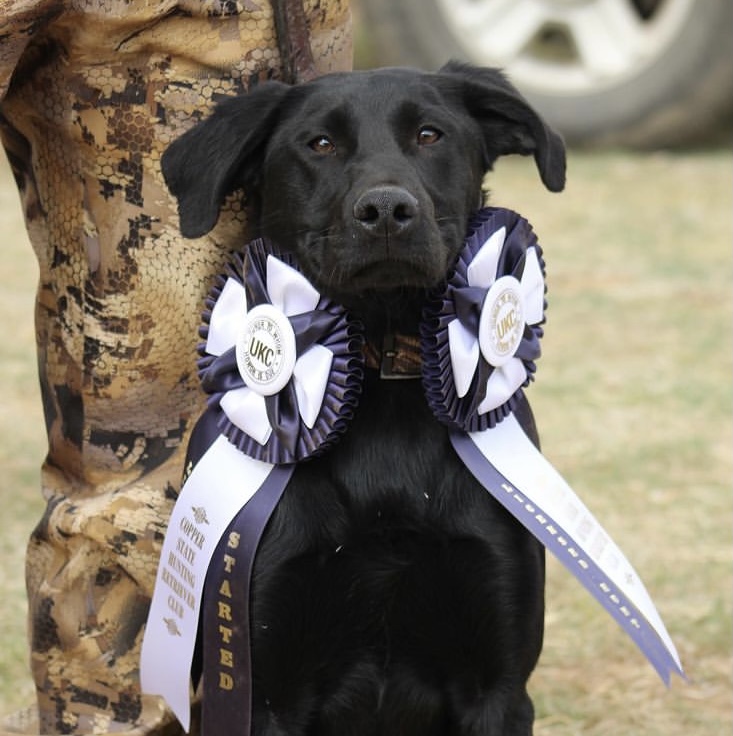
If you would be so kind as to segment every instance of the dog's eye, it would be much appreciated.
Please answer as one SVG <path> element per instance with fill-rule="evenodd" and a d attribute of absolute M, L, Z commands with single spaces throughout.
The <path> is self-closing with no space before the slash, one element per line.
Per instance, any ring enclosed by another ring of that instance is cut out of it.
<path fill-rule="evenodd" d="M 436 128 L 429 126 L 422 126 L 417 133 L 417 143 L 421 146 L 427 146 L 435 143 L 442 138 L 442 132 Z"/>
<path fill-rule="evenodd" d="M 331 140 L 331 139 L 324 135 L 319 135 L 309 142 L 309 147 L 318 154 L 324 155 L 332 153 L 336 150 L 336 146 Z"/>

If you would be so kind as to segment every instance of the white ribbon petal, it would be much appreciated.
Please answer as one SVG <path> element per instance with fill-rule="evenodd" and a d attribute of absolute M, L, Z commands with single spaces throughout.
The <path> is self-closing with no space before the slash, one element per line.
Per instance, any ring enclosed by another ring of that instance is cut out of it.
<path fill-rule="evenodd" d="M 218 357 L 234 345 L 238 335 L 242 329 L 247 310 L 246 295 L 244 287 L 236 279 L 228 278 L 211 313 L 205 352 Z"/>
<path fill-rule="evenodd" d="M 499 256 L 505 240 L 506 228 L 502 226 L 489 237 L 481 247 L 467 268 L 467 279 L 470 286 L 488 288 L 495 280 L 497 271 Z"/>
<path fill-rule="evenodd" d="M 470 387 L 472 379 L 478 364 L 480 351 L 478 339 L 457 319 L 455 319 L 447 325 L 452 372 L 458 397 L 463 398 L 467 393 Z"/>
<path fill-rule="evenodd" d="M 513 358 L 505 364 L 494 369 L 487 382 L 486 395 L 478 408 L 478 413 L 483 414 L 504 404 L 524 382 L 527 376 L 526 370 L 522 361 L 517 358 Z"/>
<path fill-rule="evenodd" d="M 247 387 L 229 390 L 221 399 L 220 406 L 232 423 L 262 445 L 266 443 L 271 434 L 272 430 L 267 417 L 265 399 L 254 391 Z"/>
<path fill-rule="evenodd" d="M 300 357 L 296 363 L 293 375 L 299 411 L 302 419 L 308 428 L 312 429 L 320 412 L 329 378 L 333 355 L 329 349 L 316 343 Z"/>
<path fill-rule="evenodd" d="M 267 256 L 267 288 L 272 304 L 277 307 L 287 316 L 291 316 L 314 310 L 320 298 L 319 293 L 300 272 L 271 255 Z"/>
<path fill-rule="evenodd" d="M 536 249 L 532 246 L 527 249 L 524 271 L 520 281 L 524 302 L 525 320 L 528 325 L 534 325 L 542 321 L 544 313 L 544 280 Z"/>

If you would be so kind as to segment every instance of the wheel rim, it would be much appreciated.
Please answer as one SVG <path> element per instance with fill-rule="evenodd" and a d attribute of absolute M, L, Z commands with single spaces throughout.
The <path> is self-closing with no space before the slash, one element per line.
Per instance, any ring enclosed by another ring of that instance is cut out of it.
<path fill-rule="evenodd" d="M 585 94 L 620 85 L 656 61 L 674 41 L 693 12 L 694 0 L 434 0 L 450 32 L 474 63 L 504 68 L 516 84 L 525 91 L 556 96 Z"/>

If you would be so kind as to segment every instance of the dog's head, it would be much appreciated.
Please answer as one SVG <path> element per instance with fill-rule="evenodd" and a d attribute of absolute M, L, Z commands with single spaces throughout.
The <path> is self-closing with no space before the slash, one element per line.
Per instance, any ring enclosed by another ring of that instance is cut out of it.
<path fill-rule="evenodd" d="M 389 69 L 327 75 L 295 88 L 276 82 L 263 83 L 248 94 L 221 102 L 212 115 L 173 143 L 163 155 L 163 173 L 172 192 L 179 200 L 181 233 L 187 237 L 201 237 L 215 226 L 224 197 L 242 187 L 253 212 L 254 235 L 266 236 L 296 254 L 306 274 L 321 291 L 347 305 L 388 302 L 393 295 L 425 290 L 442 280 L 461 247 L 469 216 L 482 205 L 482 181 L 498 157 L 507 154 L 533 155 L 543 183 L 554 192 L 564 188 L 565 156 L 563 143 L 499 71 L 450 63 L 434 74 L 407 69 Z"/>

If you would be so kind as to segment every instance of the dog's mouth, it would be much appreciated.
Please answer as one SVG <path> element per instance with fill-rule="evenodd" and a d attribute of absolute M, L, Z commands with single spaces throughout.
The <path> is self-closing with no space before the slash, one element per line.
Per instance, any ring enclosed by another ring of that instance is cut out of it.
<path fill-rule="evenodd" d="M 420 263 L 390 259 L 385 259 L 364 265 L 351 271 L 345 280 L 352 289 L 359 292 L 383 292 L 406 288 L 429 288 L 435 285 L 440 279 L 441 274 Z"/>
<path fill-rule="evenodd" d="M 357 238 L 346 237 L 342 231 L 321 231 L 318 237 L 311 236 L 301 239 L 296 249 L 303 269 L 320 292 L 346 306 L 356 303 L 363 307 L 377 308 L 380 301 L 383 305 L 404 300 L 405 294 L 425 293 L 443 282 L 451 268 L 457 248 L 450 247 L 455 235 L 450 231 L 450 239 L 440 232 L 421 232 L 408 239 L 399 239 L 388 242 L 363 241 Z"/>
<path fill-rule="evenodd" d="M 415 331 L 429 289 L 440 283 L 444 274 L 431 272 L 423 265 L 412 262 L 387 259 L 363 264 L 348 271 L 339 270 L 338 278 L 334 278 L 334 271 L 330 272 L 331 278 L 325 283 L 319 278 L 315 283 L 321 292 L 352 312 L 365 326 L 368 332 L 380 333 L 388 325 L 393 329 L 408 333 Z"/>

